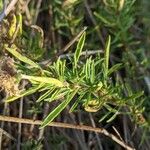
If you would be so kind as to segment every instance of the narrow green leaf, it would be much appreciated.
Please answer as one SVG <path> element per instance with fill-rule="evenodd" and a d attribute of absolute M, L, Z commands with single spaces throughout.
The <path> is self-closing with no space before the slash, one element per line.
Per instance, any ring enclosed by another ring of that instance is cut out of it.
<path fill-rule="evenodd" d="M 50 123 L 61 113 L 64 108 L 65 110 L 65 108 L 70 102 L 78 91 L 78 88 L 72 92 L 70 92 L 66 100 L 64 101 L 58 106 L 44 119 L 43 123 L 42 123 L 40 128 L 43 128 Z"/>
<path fill-rule="evenodd" d="M 34 93 L 44 85 L 42 84 L 38 85 L 40 86 L 33 87 L 29 89 L 26 91 L 21 92 L 20 94 L 16 96 L 8 97 L 8 99 L 6 99 L 6 102 L 12 102 L 24 96 L 30 95 L 30 94 Z"/>
<path fill-rule="evenodd" d="M 111 27 L 115 25 L 115 24 L 110 22 L 107 20 L 106 19 L 106 18 L 99 14 L 100 13 L 94 12 L 94 15 L 104 23 L 108 26 L 112 26 Z"/>
<path fill-rule="evenodd" d="M 117 107 L 112 108 L 112 107 L 107 104 L 104 105 L 104 106 L 109 112 L 116 113 L 118 111 L 117 108 Z"/>
<path fill-rule="evenodd" d="M 123 100 L 124 101 L 132 100 L 140 97 L 145 93 L 143 91 L 132 95 L 128 97 Z"/>
<path fill-rule="evenodd" d="M 127 83 L 125 83 L 125 87 L 128 93 L 128 97 L 129 96 L 133 95 L 133 92 L 129 84 Z"/>
<path fill-rule="evenodd" d="M 85 39 L 86 33 L 84 32 L 80 38 L 78 43 L 77 46 L 74 57 L 74 62 L 76 68 L 77 64 L 77 63 L 81 54 L 85 41 Z"/>
<path fill-rule="evenodd" d="M 61 89 L 57 89 L 54 93 L 53 92 L 50 98 L 50 99 L 54 100 L 61 92 L 62 90 Z"/>
<path fill-rule="evenodd" d="M 13 48 L 6 47 L 6 50 L 9 52 L 19 60 L 34 67 L 36 68 L 40 68 L 40 66 L 28 58 L 22 55 L 16 50 L 18 48 L 14 47 L 16 48 L 11 47 Z"/>
<path fill-rule="evenodd" d="M 91 66 L 92 62 L 91 57 L 90 58 L 86 60 L 85 68 L 85 72 L 86 80 L 89 81 L 87 80 L 91 79 Z"/>
<path fill-rule="evenodd" d="M 64 88 L 61 88 L 57 90 L 51 95 L 51 98 L 50 96 L 51 101 L 57 99 L 62 98 L 62 96 L 66 95 L 68 93 L 68 89 Z"/>
<path fill-rule="evenodd" d="M 108 123 L 112 121 L 116 118 L 119 113 L 119 111 L 115 112 L 106 122 Z"/>
<path fill-rule="evenodd" d="M 85 67 L 85 71 L 86 79 L 87 81 L 89 77 L 88 74 L 88 66 L 89 62 L 88 64 L 89 60 L 88 58 L 86 61 Z"/>
<path fill-rule="evenodd" d="M 45 101 L 51 102 L 55 100 L 59 100 L 64 97 L 64 96 L 68 94 L 68 90 L 66 89 L 65 91 L 61 91 L 63 90 L 59 91 L 59 93 L 57 95 L 49 97 L 44 100 Z"/>
<path fill-rule="evenodd" d="M 105 63 L 104 67 L 105 66 L 104 70 L 105 74 L 105 77 L 107 77 L 109 65 L 109 61 L 110 47 L 111 41 L 111 37 L 109 36 L 106 44 L 105 53 L 104 65 Z"/>
<path fill-rule="evenodd" d="M 53 85 L 57 87 L 63 87 L 64 85 L 62 82 L 54 78 L 46 77 L 33 76 L 23 75 L 22 76 L 23 79 L 27 79 L 31 81 L 32 83 L 32 81 L 35 82 L 39 83 L 37 82 L 41 83 L 45 83 Z"/>
<path fill-rule="evenodd" d="M 75 108 L 76 108 L 78 104 L 82 99 L 83 97 L 86 93 L 84 93 L 79 96 L 79 97 L 72 106 L 69 111 L 69 112 L 73 112 Z"/>
<path fill-rule="evenodd" d="M 121 68 L 122 67 L 122 63 L 119 63 L 111 67 L 108 71 L 108 75 L 109 75 L 114 72 Z"/>
<path fill-rule="evenodd" d="M 99 121 L 100 122 L 104 121 L 111 113 L 112 112 L 109 112 L 105 114 Z"/>
<path fill-rule="evenodd" d="M 94 83 L 95 77 L 95 66 L 94 61 L 91 61 L 91 73 L 90 78 L 92 85 Z"/>
<path fill-rule="evenodd" d="M 52 88 L 46 92 L 39 97 L 37 101 L 38 102 L 40 102 L 48 97 L 55 89 L 56 88 Z"/>

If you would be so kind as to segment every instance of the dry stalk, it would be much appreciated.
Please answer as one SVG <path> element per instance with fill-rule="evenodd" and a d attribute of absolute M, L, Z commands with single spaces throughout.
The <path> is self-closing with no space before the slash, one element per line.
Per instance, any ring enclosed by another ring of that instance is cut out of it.
<path fill-rule="evenodd" d="M 127 150 L 135 150 L 135 149 L 129 146 L 125 143 L 119 139 L 114 135 L 110 133 L 106 130 L 103 128 L 94 128 L 90 126 L 82 125 L 76 125 L 65 123 L 57 122 L 53 122 L 48 125 L 49 126 L 55 127 L 66 128 L 79 130 L 92 131 L 90 132 L 95 132 L 103 134 L 108 137 L 112 139 L 114 141 L 123 147 Z M 41 125 L 42 121 L 40 120 L 34 120 L 22 118 L 13 117 L 0 115 L 0 121 L 12 122 L 16 123 L 31 124 L 37 125 Z"/>

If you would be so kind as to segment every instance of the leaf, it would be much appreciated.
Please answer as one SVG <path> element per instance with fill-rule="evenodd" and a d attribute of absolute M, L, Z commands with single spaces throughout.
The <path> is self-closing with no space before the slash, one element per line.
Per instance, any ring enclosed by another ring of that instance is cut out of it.
<path fill-rule="evenodd" d="M 18 48 L 14 47 L 10 47 L 12 48 L 6 47 L 5 47 L 8 52 L 9 52 L 19 60 L 34 67 L 36 68 L 40 68 L 40 66 L 28 58 L 22 55 L 16 50 Z"/>
<path fill-rule="evenodd" d="M 17 20 L 15 15 L 13 15 L 12 19 L 8 33 L 10 38 L 12 38 L 16 30 L 16 26 Z"/>
<path fill-rule="evenodd" d="M 141 92 L 134 94 L 124 99 L 123 101 L 126 101 L 135 99 L 141 97 L 144 93 L 142 90 Z"/>
<path fill-rule="evenodd" d="M 7 100 L 6 98 L 6 102 L 12 102 L 24 96 L 30 95 L 31 94 L 35 92 L 43 86 L 43 84 L 38 85 L 40 86 L 33 87 L 27 90 L 28 91 L 22 91 L 24 92 L 20 93 L 21 94 L 16 96 L 10 97 L 9 96 Z"/>
<path fill-rule="evenodd" d="M 115 112 L 106 122 L 108 123 L 112 121 L 116 118 L 119 113 L 119 111 Z"/>
<path fill-rule="evenodd" d="M 101 106 L 98 99 L 91 99 L 89 100 L 85 103 L 83 105 L 85 111 L 90 112 L 97 112 L 101 107 Z"/>
<path fill-rule="evenodd" d="M 21 75 L 23 79 L 27 79 L 31 81 L 31 82 L 35 82 L 39 83 L 37 82 L 41 83 L 45 83 L 53 85 L 57 87 L 64 87 L 64 86 L 63 82 L 60 81 L 54 78 L 46 77 L 32 76 L 25 75 Z"/>
<path fill-rule="evenodd" d="M 119 2 L 118 11 L 121 11 L 123 9 L 125 2 L 125 0 L 120 0 Z"/>
<path fill-rule="evenodd" d="M 61 81 L 64 80 L 64 74 L 66 65 L 66 61 L 61 61 L 59 57 L 57 61 L 56 62 L 55 64 L 54 62 L 54 68 L 56 72 L 56 73 Z"/>
<path fill-rule="evenodd" d="M 90 58 L 86 60 L 85 69 L 85 75 L 87 82 L 90 77 L 91 75 L 91 65 L 90 67 L 91 63 L 91 60 L 92 62 L 91 58 L 90 56 Z"/>
<path fill-rule="evenodd" d="M 74 7 L 73 6 L 73 4 L 79 1 L 77 0 L 65 0 L 63 3 L 63 7 L 66 8 Z"/>
<path fill-rule="evenodd" d="M 109 59 L 110 49 L 111 37 L 109 36 L 106 44 L 105 53 L 104 65 L 105 69 L 104 67 L 105 77 L 107 77 L 109 64 Z"/>
<path fill-rule="evenodd" d="M 91 69 L 90 81 L 93 85 L 94 84 L 95 78 L 95 66 L 94 61 L 91 61 L 90 69 Z"/>
<path fill-rule="evenodd" d="M 62 89 L 58 88 L 60 89 L 52 88 L 46 92 L 42 95 L 41 95 L 37 101 L 37 102 L 41 102 L 42 100 L 50 102 L 52 102 L 52 101 L 60 99 L 66 95 L 67 95 L 68 91 L 66 88 L 60 88 Z"/>
<path fill-rule="evenodd" d="M 74 62 L 76 68 L 77 64 L 77 63 L 81 54 L 85 41 L 85 39 L 86 33 L 84 32 L 80 38 L 78 43 L 77 46 L 74 57 Z"/>
<path fill-rule="evenodd" d="M 40 128 L 43 128 L 53 121 L 62 111 L 64 108 L 65 110 L 65 108 L 70 102 L 78 91 L 78 88 L 72 92 L 69 93 L 67 99 L 64 101 L 58 106 L 44 119 L 43 123 L 42 123 Z"/>
<path fill-rule="evenodd" d="M 110 112 L 106 113 L 99 121 L 100 122 L 105 121 L 103 120 L 107 119 L 107 117 L 112 113 Z"/>
<path fill-rule="evenodd" d="M 53 102 L 52 101 L 61 99 L 63 97 L 68 94 L 68 90 L 66 89 L 60 88 L 62 89 L 57 90 L 59 91 L 54 94 L 50 96 L 52 97 L 49 97 L 43 101 Z"/>
<path fill-rule="evenodd" d="M 69 112 L 73 112 L 75 108 L 76 108 L 78 104 L 82 99 L 83 97 L 86 93 L 84 91 L 84 93 L 79 96 L 79 97 L 72 106 L 69 111 Z"/>
<path fill-rule="evenodd" d="M 22 16 L 19 12 L 19 16 L 18 14 L 17 19 L 19 26 L 18 24 L 19 30 L 18 34 L 20 34 L 21 36 L 22 32 Z"/>
<path fill-rule="evenodd" d="M 119 63 L 111 67 L 108 71 L 108 75 L 109 75 L 114 72 L 121 68 L 122 67 L 122 63 Z"/>
<path fill-rule="evenodd" d="M 115 108 L 113 108 L 107 104 L 104 105 L 104 107 L 110 112 L 115 113 L 119 110 L 116 109 L 118 108 L 113 106 Z"/>
<path fill-rule="evenodd" d="M 104 23 L 106 24 L 106 25 L 111 27 L 115 25 L 114 23 L 110 22 L 106 19 L 104 18 L 106 17 L 104 17 L 98 13 L 96 12 L 94 12 L 94 15 Z"/>
<path fill-rule="evenodd" d="M 36 102 L 40 102 L 48 97 L 55 89 L 56 88 L 52 88 L 50 89 L 46 92 L 40 96 Z"/>

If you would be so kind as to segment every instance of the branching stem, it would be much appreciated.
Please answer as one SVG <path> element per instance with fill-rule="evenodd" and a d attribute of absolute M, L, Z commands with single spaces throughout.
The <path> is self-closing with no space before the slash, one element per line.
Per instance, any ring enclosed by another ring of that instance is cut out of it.
<path fill-rule="evenodd" d="M 62 128 L 66 128 L 79 130 L 83 130 L 88 131 L 95 132 L 103 134 L 108 137 L 110 138 L 117 143 L 123 147 L 127 150 L 135 150 L 135 149 L 129 146 L 125 143 L 119 139 L 114 135 L 110 133 L 106 130 L 103 128 L 95 128 L 90 126 L 82 125 L 77 125 L 65 123 L 57 122 L 53 122 L 48 125 L 49 126 L 58 127 Z M 42 121 L 40 120 L 34 120 L 22 118 L 13 117 L 0 115 L 0 121 L 12 122 L 16 123 L 31 124 L 37 125 L 41 125 Z"/>

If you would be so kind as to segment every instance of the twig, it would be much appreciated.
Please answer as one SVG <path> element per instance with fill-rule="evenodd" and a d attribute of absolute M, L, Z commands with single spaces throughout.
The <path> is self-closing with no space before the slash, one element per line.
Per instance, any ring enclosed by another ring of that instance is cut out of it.
<path fill-rule="evenodd" d="M 104 53 L 104 51 L 102 50 L 90 50 L 86 51 L 81 52 L 81 54 L 79 55 L 84 56 L 85 54 L 85 56 L 99 54 L 100 53 Z M 69 53 L 71 54 L 64 54 L 59 56 L 59 58 L 64 59 L 62 58 L 73 57 L 74 55 L 74 53 Z"/>
<path fill-rule="evenodd" d="M 117 143 L 123 147 L 127 150 L 135 150 L 135 149 L 129 146 L 125 143 L 123 142 L 114 135 L 110 133 L 106 130 L 103 128 L 94 128 L 89 126 L 83 125 L 76 125 L 65 123 L 55 122 L 53 122 L 48 125 L 49 126 L 57 127 L 66 128 L 75 129 L 79 130 L 83 130 L 95 132 L 103 134 L 108 137 L 110 138 Z M 3 121 L 9 122 L 20 123 L 28 124 L 41 125 L 42 121 L 40 120 L 34 120 L 36 121 L 29 119 L 19 118 L 6 116 L 0 115 L 0 120 Z"/>
<path fill-rule="evenodd" d="M 21 136 L 22 126 L 20 122 L 18 125 L 18 132 L 17 145 L 17 150 L 20 150 L 21 142 Z M 24 97 L 22 97 L 20 101 L 19 110 L 19 118 L 22 118 L 23 114 L 23 103 Z M 21 86 L 21 90 L 24 90 L 25 86 L 27 83 L 24 79 L 23 82 Z"/>
<path fill-rule="evenodd" d="M 86 56 L 93 55 L 101 53 L 105 53 L 104 52 L 103 50 L 89 50 L 81 52 L 81 54 L 79 55 L 84 56 L 85 55 Z M 74 56 L 74 53 L 71 53 L 67 54 L 63 54 L 58 57 L 61 59 L 69 58 Z M 52 60 L 47 59 L 49 60 L 45 60 L 39 63 L 39 64 L 44 65 L 45 65 Z"/>
<path fill-rule="evenodd" d="M 123 141 L 123 140 L 120 134 L 117 129 L 113 126 L 112 127 L 113 129 L 121 140 Z"/>
<path fill-rule="evenodd" d="M 21 134 L 22 126 L 20 122 L 18 125 L 18 132 L 17 145 L 17 150 L 20 150 L 21 140 Z M 22 118 L 23 108 L 23 96 L 20 101 L 19 112 L 19 118 Z"/>
<path fill-rule="evenodd" d="M 98 145 L 100 150 L 103 150 L 102 143 L 99 137 L 97 132 L 95 132 L 97 141 L 98 141 Z M 96 125 L 91 113 L 89 113 L 89 117 L 91 121 L 93 127 L 94 127 L 95 129 Z"/>

